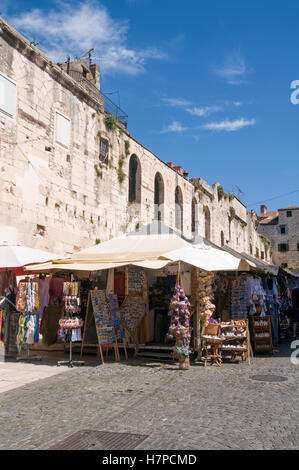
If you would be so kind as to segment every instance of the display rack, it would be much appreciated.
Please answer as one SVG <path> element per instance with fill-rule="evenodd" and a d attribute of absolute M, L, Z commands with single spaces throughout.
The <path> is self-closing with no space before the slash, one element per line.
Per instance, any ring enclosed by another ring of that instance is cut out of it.
<path fill-rule="evenodd" d="M 269 315 L 262 317 L 258 316 L 254 316 L 252 319 L 253 336 L 254 348 L 255 352 L 273 352 L 272 332 L 271 325 L 271 318 Z"/>
<path fill-rule="evenodd" d="M 231 356 L 232 361 L 233 359 L 234 361 L 239 354 L 244 362 L 248 356 L 249 359 L 249 351 L 250 347 L 249 336 L 248 323 L 244 320 L 237 320 L 226 323 L 221 323 L 220 325 L 221 337 L 223 341 L 221 347 L 221 352 L 224 353 L 228 352 Z"/>
<path fill-rule="evenodd" d="M 65 318 L 61 320 L 65 322 L 63 326 L 60 326 L 65 330 L 69 331 L 70 338 L 69 347 L 70 356 L 68 361 L 65 360 L 57 362 L 57 366 L 66 365 L 69 367 L 73 367 L 75 365 L 83 365 L 85 361 L 74 361 L 72 357 L 72 342 L 73 344 L 72 337 L 72 330 L 79 329 L 81 329 L 82 325 L 82 321 L 77 324 L 73 324 L 79 320 L 80 319 L 75 319 L 71 317 L 69 319 Z M 69 322 L 69 325 L 66 323 Z"/>

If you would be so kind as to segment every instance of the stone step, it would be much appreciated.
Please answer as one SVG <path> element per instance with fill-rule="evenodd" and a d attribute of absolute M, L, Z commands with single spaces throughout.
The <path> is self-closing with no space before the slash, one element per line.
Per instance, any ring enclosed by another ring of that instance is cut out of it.
<path fill-rule="evenodd" d="M 172 357 L 172 353 L 163 352 L 159 352 L 147 350 L 148 351 L 138 351 L 138 352 L 136 356 L 137 357 L 154 360 L 163 361 L 173 361 Z"/>

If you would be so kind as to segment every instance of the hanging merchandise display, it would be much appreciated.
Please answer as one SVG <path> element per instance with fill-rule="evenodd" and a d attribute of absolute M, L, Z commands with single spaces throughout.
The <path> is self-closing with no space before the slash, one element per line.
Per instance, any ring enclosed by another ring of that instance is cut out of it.
<path fill-rule="evenodd" d="M 231 316 L 233 320 L 246 319 L 248 315 L 254 315 L 258 314 L 263 316 L 266 315 L 266 306 L 265 302 L 266 296 L 262 281 L 260 277 L 245 274 L 240 276 L 232 282 L 231 295 Z"/>
<path fill-rule="evenodd" d="M 110 314 L 110 309 L 105 290 L 95 290 L 91 292 L 91 299 L 92 303 L 93 311 L 95 318 L 96 328 L 99 341 L 100 345 L 112 345 L 115 341 L 115 332 L 113 323 Z"/>
<path fill-rule="evenodd" d="M 39 293 L 39 287 L 37 281 L 27 280 L 29 281 L 20 281 L 18 287 L 17 295 L 16 300 L 16 307 L 17 311 L 29 313 L 37 312 L 40 308 Z"/>
<path fill-rule="evenodd" d="M 59 319 L 59 328 L 57 334 L 59 338 L 64 337 L 65 342 L 69 343 L 69 348 L 70 356 L 68 361 L 58 361 L 56 365 L 67 365 L 72 368 L 75 364 L 79 365 L 83 365 L 84 361 L 74 361 L 72 357 L 72 342 L 81 341 L 81 329 L 83 325 L 83 320 L 76 315 L 81 314 L 80 287 L 80 282 L 63 282 L 62 294 L 63 318 Z"/>
<path fill-rule="evenodd" d="M 250 304 L 248 287 L 247 284 L 247 275 L 242 275 L 232 281 L 231 292 L 231 318 L 235 320 L 245 318 L 247 318 L 248 308 L 249 304 Z"/>
<path fill-rule="evenodd" d="M 8 312 L 7 307 L 3 307 L 0 311 L 0 348 L 2 345 L 2 347 L 6 344 L 7 336 L 7 332 Z"/>
<path fill-rule="evenodd" d="M 96 331 L 98 350 L 98 358 L 101 354 L 101 360 L 104 365 L 103 350 L 109 351 L 107 350 L 114 347 L 115 359 L 120 360 L 116 333 L 114 323 L 112 319 L 112 314 L 109 300 L 107 297 L 106 290 L 98 290 L 97 288 L 89 292 L 83 336 L 81 347 L 81 359 L 82 357 L 85 339 L 87 329 L 93 321 Z"/>
<path fill-rule="evenodd" d="M 130 295 L 125 298 L 120 308 L 120 313 L 123 324 L 126 329 L 133 335 L 134 335 L 139 322 L 143 317 L 145 313 L 145 307 L 143 295 L 136 293 L 130 293 Z"/>
<path fill-rule="evenodd" d="M 128 292 L 143 293 L 146 288 L 145 283 L 145 277 L 142 269 L 138 268 L 131 268 L 129 269 L 128 270 Z"/>
<path fill-rule="evenodd" d="M 120 307 L 120 315 L 124 329 L 127 331 L 132 340 L 135 347 L 135 355 L 136 355 L 139 347 L 138 328 L 146 318 L 146 305 L 145 300 L 147 297 L 147 281 L 143 270 L 139 268 L 130 268 L 125 268 L 125 298 Z M 146 326 L 146 327 L 148 331 L 148 326 Z"/>
<path fill-rule="evenodd" d="M 108 297 L 110 308 L 110 310 L 115 329 L 116 335 L 117 335 L 117 339 L 120 340 L 124 338 L 124 333 L 120 316 L 120 314 L 117 296 L 116 294 L 109 294 Z"/>
<path fill-rule="evenodd" d="M 115 333 L 118 341 L 121 341 L 123 344 L 126 360 L 128 359 L 125 336 L 122 324 L 122 320 L 121 320 L 119 307 L 118 298 L 116 294 L 109 294 L 108 296 L 108 300 L 110 308 L 110 312 L 114 325 Z"/>
<path fill-rule="evenodd" d="M 16 309 L 22 313 L 19 319 L 18 327 L 16 335 L 16 345 L 20 354 L 22 346 L 26 346 L 29 354 L 28 346 L 39 342 L 39 329 L 38 318 L 35 312 L 39 312 L 40 306 L 39 297 L 38 282 L 30 280 L 20 281 L 18 287 L 16 302 Z"/>
<path fill-rule="evenodd" d="M 215 308 L 213 301 L 213 289 L 214 273 L 204 271 L 196 268 L 192 270 L 192 298 L 194 297 L 199 304 L 199 315 L 201 320 L 203 320 L 203 326 L 207 326 L 208 320 L 214 312 Z"/>
<path fill-rule="evenodd" d="M 30 315 L 22 314 L 19 318 L 18 328 L 16 336 L 16 342 L 19 354 L 23 345 L 33 345 L 34 343 L 38 343 L 39 337 L 39 331 L 37 315 Z"/>
<path fill-rule="evenodd" d="M 190 347 L 191 332 L 190 323 L 190 303 L 183 289 L 179 283 L 180 279 L 179 272 L 178 274 L 178 278 L 174 289 L 174 293 L 170 303 L 170 308 L 168 314 L 171 318 L 168 336 L 170 338 L 175 338 L 176 342 L 174 349 L 174 356 L 179 359 L 179 369 L 190 369 L 190 361 L 189 357 L 191 352 Z"/>

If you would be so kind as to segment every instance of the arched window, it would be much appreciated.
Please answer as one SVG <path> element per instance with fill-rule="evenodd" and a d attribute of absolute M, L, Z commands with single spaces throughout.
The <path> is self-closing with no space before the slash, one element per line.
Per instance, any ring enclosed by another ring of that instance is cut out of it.
<path fill-rule="evenodd" d="M 175 227 L 183 232 L 183 199 L 182 192 L 179 186 L 177 186 L 175 192 Z"/>
<path fill-rule="evenodd" d="M 209 207 L 205 206 L 205 238 L 208 240 L 210 240 L 211 236 L 210 229 L 211 220 Z"/>
<path fill-rule="evenodd" d="M 221 247 L 225 246 L 224 245 L 224 233 L 225 232 L 221 231 Z"/>
<path fill-rule="evenodd" d="M 194 198 L 192 199 L 191 216 L 191 230 L 194 235 L 196 231 L 196 226 L 198 221 L 197 214 L 197 203 L 196 198 Z"/>
<path fill-rule="evenodd" d="M 141 202 L 141 166 L 139 161 L 136 155 L 134 154 L 130 157 L 129 166 L 129 201 L 130 203 L 135 202 Z"/>
<path fill-rule="evenodd" d="M 154 219 L 157 220 L 163 220 L 164 216 L 163 212 L 164 196 L 164 184 L 163 179 L 160 173 L 158 171 L 155 176 L 154 185 Z"/>

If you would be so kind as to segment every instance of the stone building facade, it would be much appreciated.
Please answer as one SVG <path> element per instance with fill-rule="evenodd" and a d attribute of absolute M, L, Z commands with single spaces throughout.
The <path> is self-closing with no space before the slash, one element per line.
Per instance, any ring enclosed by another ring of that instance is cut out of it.
<path fill-rule="evenodd" d="M 257 230 L 257 218 L 255 213 L 249 213 L 244 205 L 235 196 L 225 193 L 218 182 L 211 186 L 201 179 L 192 178 L 179 166 L 165 162 L 135 140 L 127 129 L 126 116 L 112 110 L 112 114 L 107 113 L 108 105 L 100 91 L 99 72 L 97 65 L 90 66 L 85 62 L 55 64 L 4 21 L 0 19 L 0 240 L 19 241 L 26 245 L 52 251 L 58 254 L 67 254 L 113 237 L 158 219 L 173 228 L 178 228 L 188 239 L 198 235 L 204 236 L 219 246 L 227 245 L 239 252 L 245 252 L 261 258 L 264 251 L 263 244 Z"/>
<path fill-rule="evenodd" d="M 267 237 L 271 242 L 273 250 L 273 259 L 274 263 L 280 266 L 293 269 L 299 270 L 299 207 L 292 206 L 279 209 L 276 211 L 267 212 L 267 207 L 263 205 L 261 208 L 261 212 L 259 218 L 259 225 L 258 230 L 261 235 Z"/>

